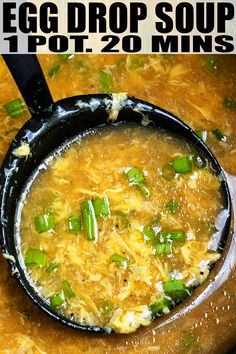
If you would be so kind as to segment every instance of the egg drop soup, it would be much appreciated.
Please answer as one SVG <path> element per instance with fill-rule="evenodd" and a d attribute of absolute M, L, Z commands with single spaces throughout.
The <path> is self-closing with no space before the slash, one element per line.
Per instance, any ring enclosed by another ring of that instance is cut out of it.
<path fill-rule="evenodd" d="M 103 138 L 95 134 L 88 135 L 54 160 L 48 163 L 48 168 L 40 172 L 25 198 L 21 233 L 22 239 L 22 260 L 26 259 L 28 274 L 46 302 L 55 306 L 55 310 L 82 323 L 96 323 L 118 331 L 133 330 L 139 323 L 150 323 L 150 308 L 155 317 L 170 309 L 171 313 L 128 335 L 90 335 L 64 326 L 50 318 L 33 304 L 14 278 L 5 258 L 0 256 L 0 352 L 43 354 L 117 353 L 134 354 L 170 353 L 183 354 L 188 353 L 213 354 L 232 353 L 235 349 L 236 325 L 236 285 L 235 278 L 236 246 L 231 228 L 226 250 L 206 281 L 189 299 L 192 305 L 171 311 L 174 302 L 178 302 L 163 284 L 168 280 L 177 280 L 173 288 L 180 288 L 179 294 L 188 295 L 199 281 L 204 280 L 211 266 L 210 257 L 220 257 L 212 248 L 212 239 L 220 228 L 217 216 L 221 208 L 218 179 L 213 176 L 209 166 L 201 169 L 196 167 L 191 160 L 192 171 L 174 175 L 173 170 L 168 164 L 182 156 L 193 157 L 197 152 L 177 142 L 166 150 L 157 148 L 165 142 L 153 137 L 156 145 L 147 144 L 147 134 L 142 130 L 141 144 L 137 149 L 130 136 L 122 143 L 125 147 L 122 151 L 118 144 L 122 136 L 105 146 Z M 123 92 L 156 105 L 176 115 L 197 132 L 214 154 L 227 175 L 236 176 L 236 55 L 122 55 L 110 54 L 62 55 L 40 54 L 38 58 L 54 101 L 73 96 L 101 93 L 118 93 Z M 0 164 L 2 164 L 10 144 L 19 130 L 30 117 L 27 107 L 1 55 L 0 57 Z M 107 197 L 109 205 L 109 216 L 96 216 L 97 230 L 97 240 L 87 240 L 81 210 L 82 203 Z M 168 246 L 160 246 L 160 231 L 175 231 L 181 231 L 180 236 L 184 242 L 162 242 Z M 144 187 L 132 186 L 123 169 L 136 167 L 140 171 L 139 184 Z M 140 257 L 134 240 L 136 234 L 143 250 Z M 152 198 L 147 198 L 145 194 L 145 186 L 152 188 Z M 72 167 L 65 167 L 68 155 L 73 155 Z M 37 233 L 36 220 L 40 230 L 50 227 L 51 231 Z M 111 250 L 100 252 L 109 240 Z M 152 220 L 158 220 L 158 224 L 152 232 Z M 139 155 L 129 154 L 130 149 L 137 150 Z M 119 174 L 114 168 L 120 159 Z M 162 168 L 170 181 L 162 178 Z M 116 247 L 112 240 L 112 233 L 116 234 Z M 138 306 L 145 306 L 146 310 L 133 310 Z M 169 252 L 171 247 L 171 254 L 153 254 L 157 252 Z M 183 284 L 188 288 L 188 292 L 183 291 Z M 89 154 L 84 147 L 90 145 Z M 145 174 L 145 184 L 140 181 Z M 119 149 L 114 160 L 115 148 Z M 151 165 L 150 154 L 155 161 Z M 107 265 L 104 270 L 101 260 Z M 148 244 L 148 239 L 156 241 Z M 145 237 L 142 232 L 145 226 Z"/>
<path fill-rule="evenodd" d="M 121 124 L 86 132 L 44 162 L 25 191 L 24 198 L 20 204 L 21 220 L 20 231 L 22 252 L 27 270 L 31 280 L 42 296 L 54 309 L 63 315 L 83 325 L 103 327 L 107 332 L 129 333 L 135 331 L 138 327 L 150 324 L 155 317 L 168 313 L 174 306 L 190 295 L 194 288 L 203 282 L 209 274 L 210 267 L 219 259 L 220 255 L 212 244 L 212 236 L 218 231 L 215 226 L 217 218 L 222 211 L 223 207 L 219 178 L 215 176 L 206 158 L 183 140 L 163 130 L 135 125 Z"/>

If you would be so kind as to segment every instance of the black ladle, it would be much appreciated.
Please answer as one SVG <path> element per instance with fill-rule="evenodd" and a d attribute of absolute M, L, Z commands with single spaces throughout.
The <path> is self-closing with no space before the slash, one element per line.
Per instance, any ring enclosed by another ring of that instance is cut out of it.
<path fill-rule="evenodd" d="M 16 234 L 16 216 L 17 206 L 28 177 L 35 171 L 45 157 L 67 140 L 80 134 L 84 131 L 103 125 L 113 124 L 109 119 L 116 96 L 104 94 L 77 96 L 64 99 L 54 103 L 42 71 L 35 55 L 2 55 L 14 78 L 32 115 L 31 119 L 22 127 L 13 141 L 7 153 L 0 172 L 0 189 L 1 227 L 0 234 L 2 250 L 16 278 L 33 302 L 53 318 L 73 328 L 91 332 L 106 332 L 103 328 L 84 326 L 64 317 L 52 309 L 38 294 L 26 275 L 26 269 L 19 256 L 20 252 Z M 129 97 L 123 98 L 120 109 L 116 113 L 117 117 L 116 122 L 132 122 L 140 125 L 145 115 L 154 126 L 163 128 L 173 133 L 177 133 L 193 145 L 206 156 L 216 173 L 222 177 L 221 186 L 224 207 L 228 213 L 225 224 L 218 242 L 218 250 L 222 251 L 226 243 L 229 233 L 231 218 L 231 200 L 228 186 L 223 171 L 211 151 L 193 131 L 190 127 L 173 115 L 162 109 L 141 100 Z M 30 154 L 26 156 L 20 156 L 16 154 L 16 150 L 23 142 L 30 145 Z"/>

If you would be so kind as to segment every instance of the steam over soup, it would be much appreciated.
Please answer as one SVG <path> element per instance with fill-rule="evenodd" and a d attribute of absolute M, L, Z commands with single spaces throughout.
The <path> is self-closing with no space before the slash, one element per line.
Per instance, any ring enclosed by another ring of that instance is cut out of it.
<path fill-rule="evenodd" d="M 192 290 L 206 279 L 209 273 L 209 267 L 219 259 L 220 255 L 212 246 L 212 240 L 218 231 L 217 219 L 223 208 L 220 190 L 220 180 L 213 174 L 207 159 L 182 140 L 164 131 L 151 128 L 124 124 L 89 132 L 79 137 L 55 156 L 44 163 L 44 169 L 37 172 L 20 205 L 21 219 L 20 232 L 23 257 L 30 277 L 42 296 L 55 310 L 67 317 L 84 325 L 98 326 L 121 333 L 133 332 L 141 325 L 149 325 L 156 316 L 168 313 L 175 305 L 190 295 Z"/>

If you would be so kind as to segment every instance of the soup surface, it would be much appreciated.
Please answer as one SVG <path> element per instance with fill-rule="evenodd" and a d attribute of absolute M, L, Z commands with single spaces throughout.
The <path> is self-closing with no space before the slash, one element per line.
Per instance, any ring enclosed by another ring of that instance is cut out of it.
<path fill-rule="evenodd" d="M 39 59 L 54 99 L 56 100 L 75 95 L 104 92 L 126 92 L 131 96 L 137 97 L 158 105 L 177 115 L 195 130 L 203 130 L 207 132 L 207 144 L 214 152 L 226 172 L 236 175 L 236 113 L 234 101 L 236 100 L 236 55 L 174 55 L 170 56 L 154 55 L 75 55 L 67 60 L 57 55 L 40 55 Z M 236 300 L 235 263 L 236 245 L 233 241 L 222 272 L 218 275 L 205 298 L 187 313 L 174 316 L 171 321 L 165 322 L 160 326 L 159 321 L 155 321 L 150 325 L 135 333 L 123 336 L 88 336 L 60 325 L 38 310 L 26 296 L 10 273 L 6 260 L 1 256 L 0 289 L 0 353 L 13 353 L 54 354 L 94 353 L 98 354 L 113 353 L 167 353 L 202 353 L 213 354 L 232 353 L 232 348 L 235 344 L 236 332 Z M 11 142 L 18 131 L 30 116 L 25 106 L 23 114 L 12 117 L 6 110 L 3 105 L 13 100 L 22 98 L 18 89 L 2 58 L 0 57 L 0 161 L 1 164 Z M 211 132 L 218 128 L 227 137 L 227 141 L 218 140 Z M 227 97 L 231 97 L 231 104 Z"/>
<path fill-rule="evenodd" d="M 49 301 L 50 305 L 73 320 L 85 325 L 104 327 L 108 331 L 114 330 L 121 333 L 133 332 L 141 325 L 149 325 L 155 315 L 166 313 L 177 303 L 189 295 L 192 289 L 201 283 L 209 274 L 209 266 L 221 256 L 217 252 L 209 248 L 209 242 L 213 234 L 218 232 L 215 225 L 217 217 L 223 208 L 219 190 L 220 182 L 210 169 L 204 156 L 198 154 L 185 142 L 163 131 L 131 125 L 120 125 L 91 132 L 73 143 L 64 153 L 48 163 L 47 170 L 39 173 L 32 185 L 24 202 L 20 232 L 24 259 L 31 277 L 43 296 Z"/>

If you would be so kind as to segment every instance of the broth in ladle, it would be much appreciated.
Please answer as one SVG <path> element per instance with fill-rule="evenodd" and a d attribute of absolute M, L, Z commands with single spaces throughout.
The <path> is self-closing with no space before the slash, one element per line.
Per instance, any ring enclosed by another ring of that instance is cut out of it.
<path fill-rule="evenodd" d="M 178 303 L 191 294 L 192 290 L 207 278 L 210 266 L 219 259 L 220 255 L 212 246 L 212 236 L 217 233 L 216 221 L 223 207 L 219 178 L 215 176 L 206 158 L 183 140 L 162 130 L 134 125 L 124 124 L 90 131 L 78 137 L 66 147 L 61 148 L 54 156 L 47 159 L 27 186 L 19 208 L 21 215 L 20 233 L 22 254 L 31 280 L 42 296 L 55 310 L 81 324 L 102 327 L 109 332 L 113 330 L 119 333 L 129 333 L 134 331 L 141 325 L 149 325 L 156 316 L 167 313 Z"/>

